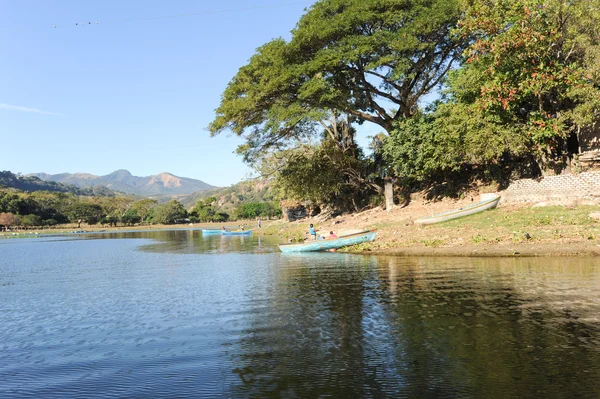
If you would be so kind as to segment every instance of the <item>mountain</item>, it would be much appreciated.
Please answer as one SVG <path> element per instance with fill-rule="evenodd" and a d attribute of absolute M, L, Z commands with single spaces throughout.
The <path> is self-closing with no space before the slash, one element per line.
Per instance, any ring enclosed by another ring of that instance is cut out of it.
<path fill-rule="evenodd" d="M 0 171 L 0 187 L 14 188 L 15 189 L 29 192 L 40 191 L 45 191 L 71 193 L 76 195 L 89 196 L 103 196 L 114 197 L 116 193 L 103 186 L 83 188 L 70 184 L 65 184 L 54 181 L 45 181 L 36 176 L 31 175 L 27 176 L 23 176 L 19 174 L 15 174 L 9 171 Z"/>
<path fill-rule="evenodd" d="M 63 173 L 54 175 L 43 173 L 35 173 L 27 176 L 35 176 L 43 180 L 69 184 L 84 188 L 103 186 L 116 191 L 143 196 L 182 195 L 186 195 L 201 191 L 204 191 L 216 188 L 216 187 L 199 180 L 176 176 L 166 172 L 151 176 L 143 177 L 133 176 L 129 171 L 121 169 L 104 176 L 98 176 L 86 173 Z"/>

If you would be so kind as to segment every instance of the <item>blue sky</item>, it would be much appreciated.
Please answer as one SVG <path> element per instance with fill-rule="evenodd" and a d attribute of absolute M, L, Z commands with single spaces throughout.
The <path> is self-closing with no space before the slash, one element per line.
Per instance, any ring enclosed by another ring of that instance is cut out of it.
<path fill-rule="evenodd" d="M 213 185 L 226 186 L 244 179 L 250 171 L 233 152 L 241 140 L 225 133 L 212 139 L 205 129 L 212 119 L 221 94 L 238 69 L 246 63 L 258 47 L 276 37 L 289 38 L 289 33 L 311 2 L 288 0 L 225 0 L 218 2 L 182 0 L 93 0 L 24 0 L 14 1 L 0 0 L 0 47 L 3 55 L 0 69 L 0 169 L 23 173 L 44 172 L 48 173 L 81 172 L 103 175 L 118 169 L 127 169 L 134 175 L 145 176 L 166 172 L 202 180 Z"/>

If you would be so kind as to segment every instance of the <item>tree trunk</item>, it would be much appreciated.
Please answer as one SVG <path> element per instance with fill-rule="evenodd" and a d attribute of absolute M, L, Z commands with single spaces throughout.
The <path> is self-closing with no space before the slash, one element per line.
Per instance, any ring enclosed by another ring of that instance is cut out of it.
<path fill-rule="evenodd" d="M 389 212 L 391 211 L 394 205 L 393 190 L 393 183 L 391 179 L 386 178 L 384 184 L 385 201 L 386 207 L 386 211 Z"/>

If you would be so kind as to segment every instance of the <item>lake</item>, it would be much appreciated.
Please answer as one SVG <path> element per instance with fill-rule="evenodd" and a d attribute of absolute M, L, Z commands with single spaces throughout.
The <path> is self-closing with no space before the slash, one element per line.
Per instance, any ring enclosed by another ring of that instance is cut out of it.
<path fill-rule="evenodd" d="M 0 240 L 0 398 L 217 398 L 277 397 L 292 398 L 600 398 L 600 260 L 577 258 L 405 258 L 334 253 L 280 254 L 276 238 L 233 236 L 203 236 L 197 229 Z"/>

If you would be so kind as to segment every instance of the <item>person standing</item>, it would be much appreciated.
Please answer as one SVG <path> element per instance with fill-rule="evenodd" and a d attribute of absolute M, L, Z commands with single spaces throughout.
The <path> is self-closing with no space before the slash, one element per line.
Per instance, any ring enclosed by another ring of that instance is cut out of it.
<path fill-rule="evenodd" d="M 261 222 L 260 217 L 257 222 L 258 227 L 260 230 L 261 226 Z"/>

